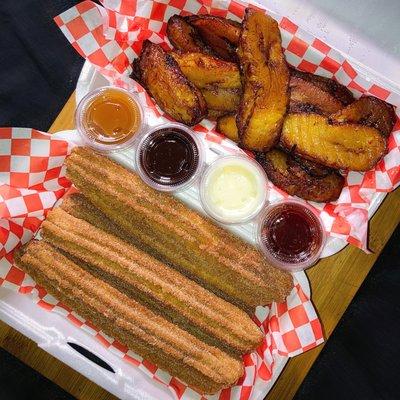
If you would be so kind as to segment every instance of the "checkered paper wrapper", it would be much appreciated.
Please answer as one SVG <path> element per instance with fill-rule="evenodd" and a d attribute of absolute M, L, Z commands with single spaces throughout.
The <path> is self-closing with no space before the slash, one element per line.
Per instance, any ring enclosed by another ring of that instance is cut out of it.
<path fill-rule="evenodd" d="M 74 134 L 58 134 L 51 136 L 34 130 L 6 128 L 0 131 L 0 258 L 0 285 L 30 294 L 40 306 L 64 315 L 72 322 L 97 338 L 114 352 L 172 390 L 178 398 L 195 399 L 201 398 L 182 383 L 136 355 L 101 332 L 50 296 L 12 263 L 12 249 L 19 243 L 28 241 L 40 225 L 47 212 L 66 192 L 70 185 L 65 176 L 63 160 L 76 143 Z M 142 40 L 149 39 L 169 48 L 165 35 L 166 22 L 172 14 L 210 13 L 238 20 L 242 19 L 245 4 L 237 2 L 215 1 L 147 1 L 103 0 L 104 8 L 89 1 L 82 2 L 54 19 L 77 51 L 114 84 L 137 91 L 154 118 L 167 119 L 138 84 L 129 78 L 131 60 L 140 52 Z M 244 358 L 245 375 L 234 387 L 209 398 L 218 399 L 249 399 L 257 382 L 271 380 L 276 355 L 292 357 L 323 342 L 321 327 L 312 304 L 298 283 L 295 287 L 285 303 L 258 308 L 254 319 L 265 333 L 265 342 L 256 352 Z M 340 198 L 335 204 L 313 205 L 318 208 L 328 233 L 366 250 L 368 207 L 376 193 L 392 191 L 400 181 L 399 163 L 400 127 L 399 122 L 389 141 L 389 153 L 376 169 L 365 174 L 348 173 L 346 186 Z M 352 89 L 357 96 L 363 93 L 372 94 L 396 105 L 400 103 L 399 96 L 362 78 L 342 56 L 317 39 L 312 37 L 286 18 L 271 14 L 279 21 L 287 60 L 300 69 L 335 78 Z M 213 123 L 206 120 L 194 129 L 208 140 L 230 148 L 234 147 L 230 141 L 215 133 Z M 272 198 L 276 199 L 288 196 L 271 185 Z"/>
<path fill-rule="evenodd" d="M 126 0 L 102 0 L 103 7 L 90 1 L 84 1 L 54 19 L 73 47 L 113 84 L 139 92 L 148 109 L 156 117 L 169 119 L 144 92 L 143 88 L 129 77 L 132 61 L 140 52 L 143 41 L 148 39 L 169 49 L 170 45 L 165 35 L 167 21 L 172 14 L 182 15 L 208 13 L 241 21 L 247 4 L 236 1 L 209 0 L 189 1 L 182 0 L 156 1 Z M 390 191 L 400 184 L 400 124 L 398 119 L 394 131 L 391 135 L 388 144 L 388 154 L 378 164 L 375 169 L 365 173 L 350 172 L 346 176 L 346 183 L 340 197 L 336 202 L 327 204 L 312 204 L 319 212 L 329 235 L 339 238 L 368 252 L 368 209 L 377 193 Z M 352 90 L 356 97 L 366 94 L 375 96 L 396 106 L 400 104 L 400 95 L 370 81 L 367 77 L 361 76 L 342 55 L 318 39 L 310 35 L 288 19 L 268 11 L 279 23 L 282 36 L 282 43 L 287 61 L 292 65 L 302 70 L 325 76 L 334 78 Z M 230 141 L 215 133 L 215 125 L 206 119 L 194 129 L 205 134 L 208 139 L 223 144 Z M 289 196 L 271 185 L 272 200 Z M 260 4 L 252 3 L 253 7 L 262 8 Z"/>
<path fill-rule="evenodd" d="M 18 245 L 28 242 L 39 228 L 47 213 L 61 198 L 74 190 L 65 175 L 64 161 L 74 146 L 81 144 L 75 131 L 63 132 L 52 135 L 31 129 L 15 128 L 0 128 L 0 138 L 1 164 L 5 170 L 1 172 L 0 199 L 0 257 L 0 285 L 30 296 L 39 306 L 64 316 L 74 324 L 96 338 L 106 347 L 126 361 L 134 365 L 155 380 L 169 388 L 176 398 L 190 400 L 203 398 L 183 383 L 158 368 L 131 351 L 127 347 L 107 336 L 90 323 L 48 294 L 27 275 L 13 264 L 12 250 Z M 271 379 L 277 355 L 281 356 L 292 357 L 316 346 L 323 342 L 322 328 L 311 301 L 299 283 L 295 279 L 295 286 L 285 302 L 264 307 L 258 307 L 254 316 L 254 321 L 265 334 L 264 342 L 254 353 L 244 356 L 245 374 L 235 386 L 207 398 L 225 400 L 248 400 L 252 394 L 254 386 Z"/>

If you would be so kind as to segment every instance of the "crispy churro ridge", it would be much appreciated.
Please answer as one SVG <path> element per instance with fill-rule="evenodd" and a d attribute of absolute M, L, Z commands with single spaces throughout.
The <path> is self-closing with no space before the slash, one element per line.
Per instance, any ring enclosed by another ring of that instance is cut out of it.
<path fill-rule="evenodd" d="M 229 296 L 225 293 L 201 279 L 195 274 L 178 266 L 171 265 L 167 259 L 155 250 L 157 246 L 153 238 L 147 232 L 137 232 L 136 237 L 132 235 L 114 222 L 95 206 L 81 193 L 74 193 L 65 197 L 60 207 L 75 217 L 86 221 L 104 231 L 118 237 L 126 242 L 135 246 L 154 256 L 167 265 L 174 268 L 192 280 L 196 282 L 208 290 L 213 292 L 218 296 L 233 304 L 237 305 L 242 309 L 251 314 L 254 310 L 240 302 L 236 298 Z M 153 243 L 153 247 L 149 247 L 146 243 Z"/>
<path fill-rule="evenodd" d="M 143 357 L 185 382 L 199 392 L 212 394 L 223 388 L 233 385 L 243 373 L 243 367 L 240 361 L 217 348 L 206 344 L 122 293 L 105 282 L 96 278 L 64 256 L 51 245 L 43 241 L 32 241 L 27 245 L 15 252 L 15 263 L 59 300 L 93 323 L 105 333 L 115 338 Z"/>
<path fill-rule="evenodd" d="M 120 290 L 130 295 L 136 300 L 140 300 L 151 306 L 161 313 L 167 313 L 172 320 L 191 333 L 198 333 L 205 332 L 209 338 L 214 339 L 212 344 L 222 343 L 227 350 L 232 349 L 241 354 L 254 350 L 262 342 L 262 335 L 260 330 L 245 312 L 206 290 L 196 283 L 137 248 L 97 228 L 84 220 L 76 218 L 59 207 L 50 212 L 42 225 L 42 236 L 45 241 L 91 266 L 90 271 Z"/>
<path fill-rule="evenodd" d="M 187 271 L 241 303 L 251 307 L 270 303 L 272 301 L 281 301 L 288 295 L 293 284 L 291 275 L 271 267 L 257 250 L 189 208 L 171 196 L 156 191 L 144 184 L 138 176 L 107 158 L 97 154 L 86 148 L 76 148 L 67 160 L 67 175 L 84 195 L 97 207 L 114 222 L 153 250 L 157 256 L 167 260 L 182 271 Z"/>

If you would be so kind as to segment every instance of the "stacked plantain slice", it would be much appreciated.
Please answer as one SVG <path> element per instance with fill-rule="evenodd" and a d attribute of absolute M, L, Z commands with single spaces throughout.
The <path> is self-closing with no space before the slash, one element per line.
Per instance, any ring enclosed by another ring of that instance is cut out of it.
<path fill-rule="evenodd" d="M 367 171 L 374 167 L 387 152 L 387 141 L 395 122 L 395 114 L 392 106 L 374 97 L 366 96 L 356 100 L 346 87 L 332 79 L 297 70 L 287 64 L 283 53 L 279 28 L 275 20 L 261 11 L 247 8 L 242 23 L 211 15 L 172 16 L 168 21 L 167 36 L 174 49 L 168 53 L 158 45 L 145 42 L 139 59 L 134 61 L 132 77 L 139 81 L 153 97 L 159 106 L 174 119 L 188 125 L 193 125 L 205 118 L 217 121 L 217 130 L 239 144 L 243 148 L 257 153 L 257 159 L 264 168 L 269 178 L 274 184 L 288 193 L 309 200 L 320 202 L 334 201 L 339 197 L 345 181 L 339 170 Z"/>

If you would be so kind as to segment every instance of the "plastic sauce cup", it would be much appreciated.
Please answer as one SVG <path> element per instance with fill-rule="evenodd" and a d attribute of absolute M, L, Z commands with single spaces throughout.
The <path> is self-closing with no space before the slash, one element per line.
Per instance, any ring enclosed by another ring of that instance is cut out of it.
<path fill-rule="evenodd" d="M 267 179 L 264 171 L 257 162 L 245 156 L 226 156 L 219 158 L 208 166 L 201 180 L 200 187 L 200 197 L 202 205 L 207 214 L 217 221 L 226 224 L 235 224 L 247 222 L 255 218 L 265 204 L 268 192 L 267 187 Z"/>
<path fill-rule="evenodd" d="M 110 152 L 125 149 L 132 146 L 141 132 L 143 132 L 145 126 L 143 109 L 137 97 L 132 93 L 117 87 L 106 86 L 89 93 L 80 101 L 75 113 L 75 120 L 77 128 L 86 145 L 100 152 Z"/>
<path fill-rule="evenodd" d="M 174 123 L 168 123 L 156 127 L 141 136 L 138 142 L 136 150 L 136 165 L 138 173 L 144 182 L 155 189 L 160 191 L 171 192 L 183 190 L 194 184 L 203 170 L 204 156 L 204 150 L 203 145 L 197 134 L 182 124 Z"/>
<path fill-rule="evenodd" d="M 326 241 L 326 236 L 322 221 L 314 209 L 309 205 L 297 200 L 292 199 L 290 200 L 285 200 L 269 205 L 261 215 L 260 213 L 257 229 L 257 237 L 260 248 L 269 262 L 276 267 L 285 270 L 292 272 L 303 270 L 315 264 L 319 258 Z"/>

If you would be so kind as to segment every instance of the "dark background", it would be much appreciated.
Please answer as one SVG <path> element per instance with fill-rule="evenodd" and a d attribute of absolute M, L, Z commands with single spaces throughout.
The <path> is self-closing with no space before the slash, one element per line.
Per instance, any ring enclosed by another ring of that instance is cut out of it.
<path fill-rule="evenodd" d="M 295 400 L 326 399 L 356 399 L 371 400 L 400 398 L 398 387 L 400 372 L 400 260 L 400 231 L 399 226 L 365 281 L 296 395 Z M 30 127 L 46 131 L 60 111 L 74 89 L 83 61 L 67 41 L 51 19 L 79 1 L 67 0 L 1 0 L 0 5 L 0 126 L 15 126 Z M 45 399 L 53 400 L 72 399 L 70 395 L 0 348 L 0 400 Z"/>

